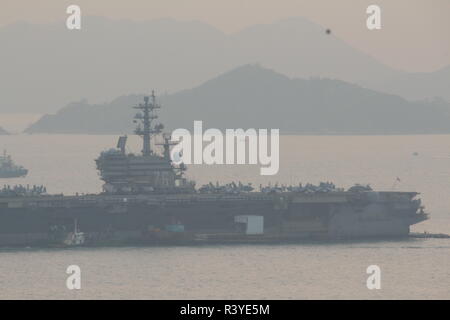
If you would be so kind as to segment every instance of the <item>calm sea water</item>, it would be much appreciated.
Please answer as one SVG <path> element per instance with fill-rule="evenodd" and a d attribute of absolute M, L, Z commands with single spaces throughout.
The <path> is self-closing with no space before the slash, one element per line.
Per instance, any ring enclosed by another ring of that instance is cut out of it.
<path fill-rule="evenodd" d="M 26 299 L 105 299 L 109 298 L 130 299 L 195 299 L 199 298 L 290 299 L 349 299 L 398 299 L 450 299 L 450 239 L 413 239 L 406 241 L 356 242 L 332 244 L 258 245 L 183 247 L 51 249 L 47 250 L 28 248 L 0 251 L 0 299 Z M 275 176 L 259 176 L 259 166 L 189 166 L 188 176 L 201 184 L 211 181 L 227 182 L 234 181 L 251 182 L 255 185 L 277 182 L 287 184 L 326 181 L 333 181 L 337 186 L 348 187 L 355 183 L 370 183 L 374 189 L 418 191 L 432 219 L 412 227 L 415 232 L 450 233 L 450 135 L 426 135 L 421 136 L 287 136 L 281 138 L 280 155 L 280 172 Z M 0 180 L 0 184 L 44 184 L 51 193 L 73 194 L 77 192 L 91 193 L 98 192 L 101 188 L 93 159 L 103 150 L 115 145 L 117 136 L 63 135 L 16 135 L 0 137 L 0 146 L 13 155 L 15 161 L 31 170 L 27 178 Z M 82 290 L 68 290 L 66 286 L 66 267 L 75 264 L 81 267 L 82 273 Z M 373 264 L 381 266 L 381 290 L 368 290 L 366 286 L 366 268 Z M 130 137 L 130 149 L 138 152 L 140 140 Z"/>

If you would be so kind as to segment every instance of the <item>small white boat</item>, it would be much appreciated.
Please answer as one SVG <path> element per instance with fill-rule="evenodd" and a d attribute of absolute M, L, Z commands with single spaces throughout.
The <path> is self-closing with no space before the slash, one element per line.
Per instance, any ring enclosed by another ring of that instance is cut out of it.
<path fill-rule="evenodd" d="M 63 242 L 65 246 L 80 246 L 84 244 L 85 242 L 85 238 L 84 233 L 79 231 L 78 229 L 77 220 L 75 219 L 74 231 L 73 232 L 69 232 Z"/>

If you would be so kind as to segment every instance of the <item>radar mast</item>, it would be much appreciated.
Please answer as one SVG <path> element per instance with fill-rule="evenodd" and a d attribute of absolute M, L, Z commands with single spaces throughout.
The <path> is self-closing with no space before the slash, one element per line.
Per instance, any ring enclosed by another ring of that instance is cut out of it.
<path fill-rule="evenodd" d="M 163 126 L 162 124 L 153 125 L 153 121 L 158 118 L 155 109 L 162 108 L 156 102 L 154 91 L 152 91 L 152 96 L 144 96 L 144 104 L 140 104 L 134 108 L 143 111 L 137 113 L 134 118 L 135 119 L 133 122 L 138 124 L 134 132 L 138 135 L 142 136 L 143 140 L 143 144 L 142 153 L 145 157 L 153 154 L 151 147 L 151 139 L 152 135 L 157 134 L 162 132 Z"/>

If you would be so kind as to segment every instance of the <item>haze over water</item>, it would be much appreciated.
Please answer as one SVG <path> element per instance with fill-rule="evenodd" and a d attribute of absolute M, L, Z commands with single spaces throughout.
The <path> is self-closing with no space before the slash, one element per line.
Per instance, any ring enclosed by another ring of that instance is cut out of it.
<path fill-rule="evenodd" d="M 314 243 L 292 245 L 250 246 L 246 245 L 230 246 L 119 248 L 80 248 L 67 250 L 43 249 L 0 250 L 0 299 L 34 298 L 79 299 L 105 298 L 196 299 L 202 298 L 295 299 L 365 298 L 450 299 L 450 239 L 412 239 L 407 241 L 345 242 L 336 244 Z M 251 182 L 256 187 L 261 183 L 297 184 L 311 182 L 332 181 L 339 187 L 347 188 L 354 183 L 370 184 L 375 190 L 395 190 L 418 191 L 431 220 L 413 226 L 412 231 L 450 234 L 450 140 L 448 135 L 413 135 L 405 136 L 281 136 L 280 153 L 280 170 L 277 176 L 259 176 L 259 166 L 240 165 L 228 166 L 188 166 L 188 178 L 197 180 L 197 187 L 210 181 L 224 183 L 232 181 Z M 117 136 L 59 135 L 15 135 L 0 137 L 0 147 L 6 148 L 16 162 L 31 170 L 27 178 L 0 180 L 0 184 L 45 184 L 49 193 L 98 193 L 102 184 L 96 172 L 94 160 L 102 150 L 115 146 Z M 80 265 L 82 272 L 82 289 L 71 291 L 66 288 L 66 267 L 72 264 Z M 382 272 L 382 290 L 368 290 L 366 286 L 366 267 L 372 264 L 380 265 Z M 129 136 L 130 150 L 139 152 L 140 139 Z"/>

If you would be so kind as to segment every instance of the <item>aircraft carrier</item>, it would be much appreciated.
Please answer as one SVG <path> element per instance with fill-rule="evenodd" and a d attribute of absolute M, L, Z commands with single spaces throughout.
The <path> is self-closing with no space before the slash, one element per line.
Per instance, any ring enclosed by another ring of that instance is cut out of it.
<path fill-rule="evenodd" d="M 186 165 L 175 165 L 170 158 L 171 145 L 170 136 L 162 133 L 163 125 L 156 122 L 157 117 L 156 111 L 160 106 L 153 95 L 144 98 L 144 102 L 135 107 L 138 111 L 134 120 L 137 124 L 135 133 L 143 138 L 142 154 L 126 153 L 127 136 L 120 136 L 116 147 L 102 152 L 95 161 L 101 178 L 104 182 L 103 190 L 100 194 L 66 196 L 47 194 L 43 186 L 14 187 L 6 186 L 0 191 L 0 246 L 144 245 L 210 243 L 276 243 L 289 241 L 296 242 L 315 240 L 335 241 L 340 239 L 387 238 L 409 236 L 410 226 L 428 218 L 416 192 L 373 191 L 369 186 L 356 185 L 346 190 L 338 188 L 329 182 L 318 185 L 274 186 L 261 186 L 256 191 L 251 184 L 233 183 L 222 185 L 210 183 L 197 189 L 195 183 L 185 178 Z M 163 142 L 159 143 L 163 153 L 153 151 L 150 142 L 158 136 L 163 138 Z"/>

